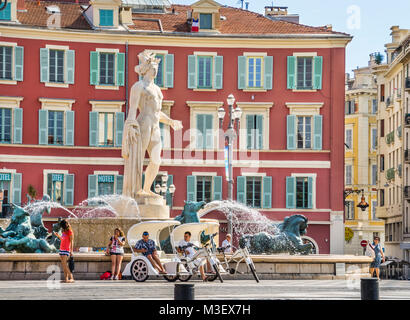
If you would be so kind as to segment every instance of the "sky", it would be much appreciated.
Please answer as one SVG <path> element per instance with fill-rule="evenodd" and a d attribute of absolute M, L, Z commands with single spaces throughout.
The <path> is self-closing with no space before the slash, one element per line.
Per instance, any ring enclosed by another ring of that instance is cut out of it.
<path fill-rule="evenodd" d="M 249 10 L 259 13 L 264 14 L 264 6 L 287 6 L 289 14 L 299 14 L 301 24 L 313 26 L 323 26 L 329 24 L 333 25 L 333 30 L 348 33 L 354 37 L 347 47 L 346 58 L 346 71 L 352 74 L 352 70 L 358 67 L 363 67 L 368 65 L 369 57 L 369 53 L 380 52 L 385 56 L 385 44 L 391 42 L 390 30 L 391 26 L 397 25 L 404 29 L 410 29 L 410 0 L 392 0 L 388 1 L 382 0 L 245 0 L 249 5 Z M 237 0 L 215 0 L 221 4 L 239 8 L 242 4 Z M 176 4 L 193 4 L 196 0 L 172 0 Z"/>

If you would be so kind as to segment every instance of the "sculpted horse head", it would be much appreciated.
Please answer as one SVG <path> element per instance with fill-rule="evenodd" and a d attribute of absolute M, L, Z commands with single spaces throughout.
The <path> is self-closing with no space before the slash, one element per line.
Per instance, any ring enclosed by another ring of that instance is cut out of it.
<path fill-rule="evenodd" d="M 198 202 L 196 201 L 185 201 L 184 209 L 181 214 L 174 219 L 179 221 L 183 224 L 184 223 L 196 223 L 200 222 L 199 216 L 198 215 L 198 211 L 205 206 L 206 203 L 203 201 Z"/>
<path fill-rule="evenodd" d="M 308 224 L 308 220 L 305 216 L 300 214 L 296 214 L 285 218 L 283 223 L 280 223 L 278 226 L 281 232 L 282 232 L 293 235 L 296 237 L 300 237 L 306 233 L 307 226 Z"/>

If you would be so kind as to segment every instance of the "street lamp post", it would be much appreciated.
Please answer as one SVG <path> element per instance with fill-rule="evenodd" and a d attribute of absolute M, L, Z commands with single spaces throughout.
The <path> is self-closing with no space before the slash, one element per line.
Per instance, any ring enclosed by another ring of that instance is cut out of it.
<path fill-rule="evenodd" d="M 234 110 L 233 106 L 235 101 L 234 95 L 230 94 L 227 99 L 228 108 L 229 116 L 228 128 L 224 135 L 225 139 L 225 143 L 227 148 L 227 160 L 228 166 L 227 171 L 228 193 L 228 200 L 233 201 L 233 182 L 234 184 L 233 175 L 233 167 L 232 163 L 233 159 L 233 143 L 237 137 L 237 133 L 236 132 L 239 128 L 239 121 L 242 114 L 241 108 L 237 106 Z M 222 128 L 223 120 L 226 113 L 224 108 L 222 107 L 218 108 L 219 127 Z M 228 215 L 228 233 L 232 235 L 232 218 Z M 234 127 L 236 123 L 236 128 Z"/>
<path fill-rule="evenodd" d="M 172 210 L 173 199 L 176 188 L 174 184 L 172 184 L 169 186 L 167 186 L 168 176 L 167 174 L 163 174 L 161 178 L 162 184 L 156 184 L 154 189 L 155 191 L 155 193 L 160 194 L 166 201 L 166 192 L 168 191 L 171 195 L 171 200 L 170 209 Z"/>

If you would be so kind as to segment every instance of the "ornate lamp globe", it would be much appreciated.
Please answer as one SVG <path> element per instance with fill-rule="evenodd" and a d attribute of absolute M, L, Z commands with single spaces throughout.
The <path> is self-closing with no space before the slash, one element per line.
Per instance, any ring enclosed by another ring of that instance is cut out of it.
<path fill-rule="evenodd" d="M 230 94 L 227 99 L 227 102 L 229 106 L 233 105 L 235 101 L 235 99 L 233 95 L 234 94 Z"/>
<path fill-rule="evenodd" d="M 219 107 L 218 112 L 218 117 L 220 120 L 224 119 L 225 115 L 225 113 L 226 113 L 224 108 L 223 107 Z"/>
<path fill-rule="evenodd" d="M 175 185 L 173 184 L 172 183 L 169 187 L 169 191 L 171 194 L 175 194 L 174 193 L 176 189 Z"/>

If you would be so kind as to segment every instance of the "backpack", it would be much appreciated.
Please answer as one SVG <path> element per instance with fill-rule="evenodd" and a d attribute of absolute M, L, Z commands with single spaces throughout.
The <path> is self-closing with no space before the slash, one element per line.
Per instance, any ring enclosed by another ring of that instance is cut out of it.
<path fill-rule="evenodd" d="M 108 271 L 104 273 L 100 276 L 100 280 L 106 280 L 110 279 L 111 275 L 111 272 Z"/>

